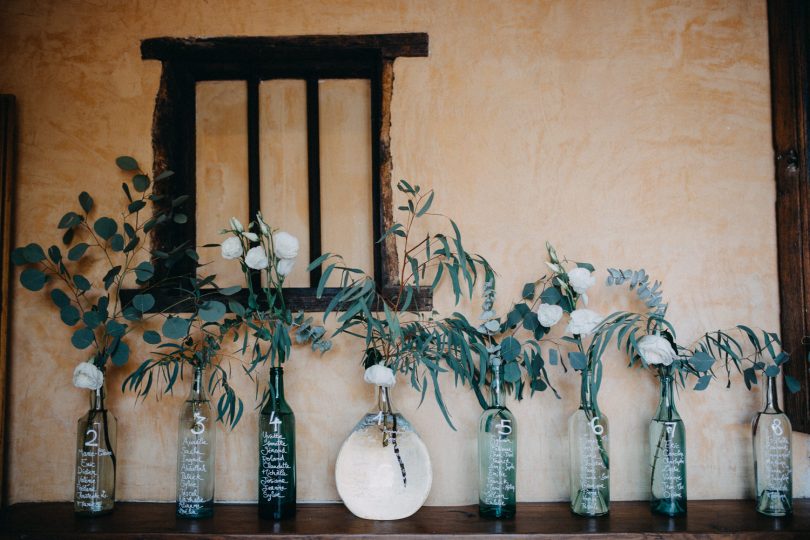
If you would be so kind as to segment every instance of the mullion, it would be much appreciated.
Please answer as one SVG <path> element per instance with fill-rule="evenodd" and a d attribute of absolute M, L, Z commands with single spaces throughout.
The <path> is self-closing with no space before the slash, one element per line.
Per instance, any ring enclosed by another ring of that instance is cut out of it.
<path fill-rule="evenodd" d="M 310 261 L 317 259 L 321 254 L 321 201 L 320 178 L 320 148 L 319 115 L 319 78 L 308 78 L 306 82 L 307 136 L 308 170 L 308 204 L 309 236 L 309 253 Z M 323 271 L 319 265 L 310 272 L 310 287 L 317 287 Z"/>
<path fill-rule="evenodd" d="M 259 85 L 259 77 L 252 77 L 247 80 L 247 133 L 248 155 L 248 204 L 249 208 L 248 223 L 255 218 L 260 209 L 261 196 L 260 189 L 260 150 Z M 261 271 L 252 271 L 250 277 L 253 289 L 258 291 L 261 287 Z"/>

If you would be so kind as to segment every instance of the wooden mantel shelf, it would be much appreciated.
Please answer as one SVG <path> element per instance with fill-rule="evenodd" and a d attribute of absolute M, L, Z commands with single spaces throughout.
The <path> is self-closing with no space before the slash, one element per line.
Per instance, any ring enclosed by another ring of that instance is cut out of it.
<path fill-rule="evenodd" d="M 594 519 L 580 518 L 571 514 L 566 503 L 520 503 L 515 519 L 507 521 L 491 521 L 479 519 L 476 506 L 450 507 L 425 507 L 408 519 L 390 522 L 365 521 L 354 517 L 340 504 L 301 504 L 295 520 L 276 524 L 258 518 L 255 505 L 217 505 L 213 519 L 192 521 L 175 519 L 173 504 L 147 503 L 119 503 L 111 515 L 91 519 L 74 517 L 70 503 L 24 503 L 11 506 L 3 513 L 0 530 L 3 538 L 89 538 L 134 539 L 169 538 L 174 540 L 209 537 L 221 539 L 248 539 L 269 537 L 330 539 L 335 538 L 359 538 L 368 539 L 395 536 L 397 540 L 427 538 L 482 538 L 499 535 L 511 538 L 619 538 L 623 540 L 660 538 L 675 539 L 732 538 L 759 539 L 784 538 L 810 538 L 810 500 L 796 500 L 795 514 L 787 518 L 769 518 L 756 514 L 751 501 L 690 501 L 687 516 L 673 519 L 652 515 L 646 502 L 613 502 L 609 516 Z"/>

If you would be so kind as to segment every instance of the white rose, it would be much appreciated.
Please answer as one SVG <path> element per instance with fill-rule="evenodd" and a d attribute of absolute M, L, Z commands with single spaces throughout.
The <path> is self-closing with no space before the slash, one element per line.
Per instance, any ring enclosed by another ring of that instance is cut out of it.
<path fill-rule="evenodd" d="M 261 212 L 257 212 L 257 220 L 259 225 L 260 231 L 262 235 L 267 236 L 269 235 L 270 230 L 268 226 L 263 219 Z"/>
<path fill-rule="evenodd" d="M 73 384 L 77 387 L 92 390 L 97 390 L 103 385 L 104 379 L 103 372 L 97 368 L 92 360 L 78 364 L 74 370 L 73 377 Z"/>
<path fill-rule="evenodd" d="M 249 249 L 245 257 L 245 264 L 250 268 L 256 270 L 261 270 L 267 268 L 269 264 L 269 262 L 263 247 L 259 246 Z"/>
<path fill-rule="evenodd" d="M 248 232 L 244 232 L 243 235 L 251 241 L 255 242 L 258 241 L 258 236 L 254 233 Z"/>
<path fill-rule="evenodd" d="M 276 256 L 282 259 L 294 259 L 298 254 L 299 248 L 300 248 L 298 239 L 294 236 L 284 231 L 279 231 L 273 235 L 273 243 Z"/>
<path fill-rule="evenodd" d="M 243 252 L 242 244 L 239 238 L 235 237 L 229 237 L 221 243 L 221 254 L 224 259 L 230 260 L 239 258 Z"/>
<path fill-rule="evenodd" d="M 286 276 L 290 274 L 295 264 L 295 260 L 291 259 L 280 259 L 277 264 L 277 271 L 280 276 Z"/>
<path fill-rule="evenodd" d="M 676 355 L 669 341 L 659 335 L 644 335 L 638 342 L 638 351 L 640 355 L 648 365 L 661 365 L 668 366 L 672 364 Z"/>
<path fill-rule="evenodd" d="M 577 294 L 584 294 L 589 288 L 595 284 L 596 279 L 588 269 L 578 267 L 567 272 L 569 283 Z"/>
<path fill-rule="evenodd" d="M 578 335 L 582 336 L 591 334 L 594 330 L 602 321 L 602 316 L 591 310 L 587 309 L 577 309 L 570 314 L 570 321 L 567 327 L 566 331 L 573 335 Z"/>
<path fill-rule="evenodd" d="M 234 230 L 238 232 L 242 232 L 244 229 L 242 225 L 237 218 L 233 217 L 231 218 L 230 219 L 230 223 L 232 230 Z"/>
<path fill-rule="evenodd" d="M 541 303 L 537 310 L 537 316 L 541 325 L 546 328 L 550 328 L 559 322 L 563 314 L 563 310 L 560 306 L 551 304 Z"/>
<path fill-rule="evenodd" d="M 375 364 L 365 370 L 364 377 L 365 382 L 379 386 L 387 387 L 391 387 L 395 385 L 396 381 L 395 373 L 390 368 L 380 364 Z"/>

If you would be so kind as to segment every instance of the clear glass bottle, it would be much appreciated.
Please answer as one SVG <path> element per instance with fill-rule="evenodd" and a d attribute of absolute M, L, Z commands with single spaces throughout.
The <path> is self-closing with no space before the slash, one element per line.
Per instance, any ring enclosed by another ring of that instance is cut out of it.
<path fill-rule="evenodd" d="M 335 479 L 338 492 L 346 507 L 357 517 L 374 520 L 392 520 L 405 518 L 413 514 L 423 505 L 429 494 L 432 483 L 432 469 L 430 457 L 426 446 L 413 427 L 392 405 L 389 387 L 377 386 L 377 406 L 360 420 L 341 446 L 335 466 Z"/>
<path fill-rule="evenodd" d="M 259 422 L 259 464 L 258 505 L 260 517 L 277 521 L 293 517 L 296 512 L 296 468 L 295 445 L 295 418 L 292 410 L 284 398 L 283 377 L 283 368 L 274 366 L 270 371 L 270 397 L 261 410 Z"/>
<path fill-rule="evenodd" d="M 94 516 L 108 513 L 113 510 L 115 497 L 116 467 L 116 447 L 117 421 L 113 414 L 104 407 L 105 392 L 103 386 L 91 393 L 91 406 L 89 411 L 78 421 L 74 502 L 74 511 L 77 515 Z"/>
<path fill-rule="evenodd" d="M 687 502 L 686 454 L 685 427 L 675 406 L 673 390 L 673 377 L 669 374 L 662 374 L 660 378 L 660 400 L 656 414 L 651 422 L 649 430 L 649 438 L 651 461 L 651 509 L 655 513 L 671 516 L 686 514 Z"/>
<path fill-rule="evenodd" d="M 177 462 L 176 515 L 182 518 L 204 518 L 213 515 L 215 477 L 216 434 L 216 422 L 203 383 L 203 367 L 195 366 L 190 394 L 184 404 L 179 420 Z"/>
<path fill-rule="evenodd" d="M 792 483 L 791 422 L 781 410 L 778 403 L 777 384 L 775 377 L 766 376 L 764 409 L 754 416 L 752 423 L 756 496 L 756 511 L 769 516 L 784 516 L 792 512 Z"/>
<path fill-rule="evenodd" d="M 609 469 L 608 418 L 600 411 L 596 399 L 597 393 L 594 387 L 593 375 L 591 369 L 584 369 L 581 375 L 581 401 L 578 410 L 573 413 L 569 420 L 570 479 L 571 509 L 575 514 L 583 516 L 600 516 L 608 513 L 610 502 Z"/>
<path fill-rule="evenodd" d="M 516 472 L 517 428 L 514 416 L 504 404 L 503 373 L 503 366 L 500 358 L 494 356 L 489 359 L 492 376 L 490 388 L 491 404 L 482 414 L 479 421 L 478 444 L 479 470 L 479 514 L 483 517 L 508 519 L 514 516 L 516 509 Z"/>

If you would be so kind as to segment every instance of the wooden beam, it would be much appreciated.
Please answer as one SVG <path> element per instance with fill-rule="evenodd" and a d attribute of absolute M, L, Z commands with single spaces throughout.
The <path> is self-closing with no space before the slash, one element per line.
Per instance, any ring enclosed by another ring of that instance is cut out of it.
<path fill-rule="evenodd" d="M 797 394 L 784 393 L 785 409 L 795 430 L 810 433 L 810 380 L 806 362 L 810 332 L 810 318 L 807 311 L 810 306 L 810 179 L 808 172 L 808 67 L 809 60 L 807 48 L 809 17 L 807 3 L 801 0 L 769 0 L 768 9 L 774 158 L 777 190 L 776 209 L 781 331 L 784 350 L 792 354 L 792 361 L 786 365 L 785 372 L 800 381 L 802 388 Z"/>
<path fill-rule="evenodd" d="M 257 60 L 265 61 L 270 57 L 293 55 L 313 55 L 321 57 L 361 50 L 379 51 L 383 58 L 391 59 L 399 57 L 424 57 L 428 55 L 429 46 L 428 35 L 424 33 L 397 33 L 399 34 L 282 36 L 265 37 L 261 36 L 247 37 L 184 38 L 170 37 L 149 38 L 142 41 L 141 48 L 142 58 L 166 61 L 201 61 L 212 62 L 237 59 L 242 61 Z"/>
<path fill-rule="evenodd" d="M 8 382 L 8 369 L 10 298 L 11 287 L 10 282 L 12 271 L 10 263 L 10 252 L 13 240 L 12 233 L 12 204 L 15 168 L 16 116 L 16 106 L 15 97 L 11 95 L 0 95 L 0 485 L 2 489 L 0 496 L 0 505 L 6 505 L 8 494 L 8 487 L 5 472 L 8 454 L 8 441 L 5 436 L 6 422 L 6 406 Z"/>

